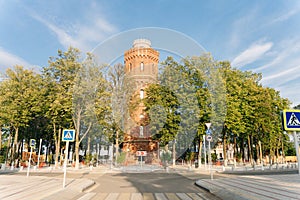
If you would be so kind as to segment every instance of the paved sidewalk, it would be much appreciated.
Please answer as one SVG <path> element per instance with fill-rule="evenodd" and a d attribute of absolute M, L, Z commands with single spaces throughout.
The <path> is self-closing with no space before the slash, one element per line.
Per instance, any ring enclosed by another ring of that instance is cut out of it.
<path fill-rule="evenodd" d="M 236 176 L 229 178 L 207 179 L 197 180 L 196 185 L 205 189 L 214 194 L 222 199 L 227 200 L 250 200 L 259 200 L 276 199 L 280 200 L 285 199 L 300 199 L 300 175 L 296 174 L 292 174 L 284 175 L 262 175 L 256 176 L 252 175 Z"/>
<path fill-rule="evenodd" d="M 32 175 L 28 177 L 23 174 L 7 175 L 2 174 L 0 177 L 0 199 L 8 200 L 27 199 L 33 200 L 38 199 L 56 200 L 59 199 L 70 199 L 75 198 L 81 194 L 83 190 L 95 184 L 94 181 L 87 179 L 66 179 L 66 186 L 67 187 L 63 188 L 63 179 L 59 178 L 35 176 Z"/>

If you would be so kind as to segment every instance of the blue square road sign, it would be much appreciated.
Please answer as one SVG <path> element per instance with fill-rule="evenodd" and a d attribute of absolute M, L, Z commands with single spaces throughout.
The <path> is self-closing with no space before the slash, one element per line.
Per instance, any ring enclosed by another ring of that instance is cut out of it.
<path fill-rule="evenodd" d="M 30 139 L 30 146 L 31 148 L 35 148 L 36 140 L 34 139 Z"/>
<path fill-rule="evenodd" d="M 63 130 L 62 141 L 68 141 L 72 142 L 75 141 L 75 130 L 73 129 L 65 129 Z"/>
<path fill-rule="evenodd" d="M 289 131 L 300 131 L 300 110 L 284 110 L 283 113 L 283 122 L 284 130 Z"/>

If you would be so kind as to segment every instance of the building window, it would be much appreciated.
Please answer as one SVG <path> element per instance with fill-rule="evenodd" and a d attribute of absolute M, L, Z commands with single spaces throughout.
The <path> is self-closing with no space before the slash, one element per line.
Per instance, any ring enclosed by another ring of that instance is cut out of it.
<path fill-rule="evenodd" d="M 142 114 L 140 114 L 140 120 L 143 120 L 144 119 L 144 115 Z"/>
<path fill-rule="evenodd" d="M 129 67 L 129 72 L 131 72 L 132 68 L 132 64 L 130 62 Z"/>
<path fill-rule="evenodd" d="M 144 71 L 144 63 L 142 61 L 140 65 L 140 70 L 143 71 Z"/>
<path fill-rule="evenodd" d="M 140 135 L 142 138 L 143 134 L 143 126 L 140 126 Z"/>
<path fill-rule="evenodd" d="M 143 99 L 144 97 L 144 90 L 142 88 L 140 91 L 140 99 Z"/>

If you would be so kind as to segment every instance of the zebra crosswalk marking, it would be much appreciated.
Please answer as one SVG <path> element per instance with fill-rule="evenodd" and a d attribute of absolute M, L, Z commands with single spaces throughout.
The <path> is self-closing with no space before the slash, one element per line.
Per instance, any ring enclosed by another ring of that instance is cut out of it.
<path fill-rule="evenodd" d="M 174 193 L 165 193 L 165 195 L 166 195 L 168 199 L 176 200 L 180 200 L 178 196 Z"/>
<path fill-rule="evenodd" d="M 163 193 L 155 193 L 155 196 L 157 200 L 168 200 Z"/>
<path fill-rule="evenodd" d="M 120 193 L 109 193 L 109 195 L 104 199 L 107 200 L 116 200 L 118 197 Z"/>
<path fill-rule="evenodd" d="M 155 199 L 152 193 L 143 193 L 143 196 L 144 200 L 155 200 Z"/>
<path fill-rule="evenodd" d="M 131 196 L 131 193 L 120 193 L 117 199 L 120 200 L 128 199 L 129 200 Z"/>
<path fill-rule="evenodd" d="M 98 193 L 91 192 L 83 194 L 79 199 L 80 200 L 187 200 L 202 199 L 206 200 L 211 199 L 215 199 L 208 193 L 209 194 L 195 193 Z"/>
<path fill-rule="evenodd" d="M 90 192 L 92 193 L 87 193 L 83 196 L 78 199 L 79 200 L 89 200 L 93 198 L 96 194 L 97 193 L 94 193 Z"/>
<path fill-rule="evenodd" d="M 131 198 L 131 200 L 143 200 L 143 197 L 141 193 L 132 193 Z"/>
<path fill-rule="evenodd" d="M 193 199 L 201 199 L 199 198 L 204 199 L 200 197 L 195 193 L 187 193 L 187 195 L 188 195 Z"/>
<path fill-rule="evenodd" d="M 190 198 L 187 194 L 183 193 L 177 193 L 176 192 L 177 196 L 179 196 L 181 200 L 194 200 Z"/>

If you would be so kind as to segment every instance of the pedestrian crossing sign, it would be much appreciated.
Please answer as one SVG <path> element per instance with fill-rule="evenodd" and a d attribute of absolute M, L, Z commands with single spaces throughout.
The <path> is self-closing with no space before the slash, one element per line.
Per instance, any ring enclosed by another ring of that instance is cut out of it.
<path fill-rule="evenodd" d="M 300 131 L 300 110 L 284 110 L 283 113 L 283 122 L 284 130 L 289 131 Z"/>
<path fill-rule="evenodd" d="M 34 139 L 30 139 L 30 146 L 31 148 L 35 148 L 36 140 Z"/>
<path fill-rule="evenodd" d="M 75 130 L 73 129 L 65 129 L 63 130 L 62 141 L 68 141 L 73 142 L 75 139 Z"/>

